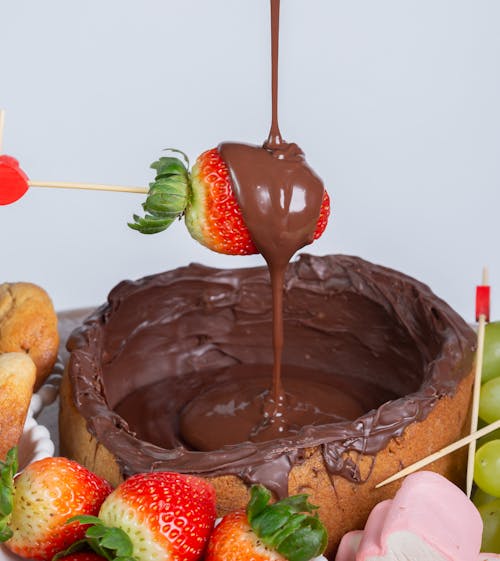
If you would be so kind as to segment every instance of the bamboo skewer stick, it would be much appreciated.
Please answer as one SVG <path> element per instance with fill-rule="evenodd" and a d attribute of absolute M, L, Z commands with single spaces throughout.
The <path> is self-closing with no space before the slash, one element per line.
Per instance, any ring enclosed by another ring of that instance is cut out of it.
<path fill-rule="evenodd" d="M 120 192 L 146 194 L 150 191 L 147 187 L 123 186 L 116 185 L 96 184 L 65 182 L 53 182 L 28 180 L 29 187 L 55 188 L 70 189 L 95 190 Z M 3 144 L 3 135 L 5 120 L 5 109 L 0 109 L 0 154 L 2 154 Z"/>
<path fill-rule="evenodd" d="M 145 194 L 148 193 L 149 189 L 145 187 L 123 186 L 116 185 L 96 184 L 77 183 L 67 182 L 50 182 L 29 180 L 27 184 L 31 187 L 52 188 L 73 189 L 94 190 L 135 193 Z"/>
<path fill-rule="evenodd" d="M 474 433 L 477 429 L 480 392 L 481 384 L 481 377 L 483 361 L 485 329 L 487 319 L 484 313 L 479 315 L 477 348 L 476 357 L 475 372 L 471 418 L 471 423 L 470 434 Z M 476 439 L 469 444 L 467 469 L 466 488 L 467 497 L 470 497 L 472 492 L 474 468 L 474 461 L 476 449 Z M 482 277 L 482 285 L 485 286 L 488 284 L 488 269 L 484 267 Z"/>
<path fill-rule="evenodd" d="M 379 488 L 395 481 L 412 473 L 445 456 L 455 451 L 500 428 L 500 419 L 451 444 L 413 464 L 396 473 L 378 484 L 374 488 Z"/>

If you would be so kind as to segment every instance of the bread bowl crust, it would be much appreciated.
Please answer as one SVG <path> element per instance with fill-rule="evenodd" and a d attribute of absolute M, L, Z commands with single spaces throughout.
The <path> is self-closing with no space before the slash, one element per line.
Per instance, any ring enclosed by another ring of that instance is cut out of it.
<path fill-rule="evenodd" d="M 376 456 L 361 455 L 355 451 L 348 453 L 359 467 L 363 483 L 353 483 L 340 475 L 330 474 L 325 465 L 320 447 L 309 448 L 304 451 L 305 460 L 291 469 L 288 480 L 289 494 L 308 493 L 312 502 L 319 506 L 319 515 L 327 528 L 329 539 L 326 555 L 332 558 L 342 536 L 349 530 L 362 528 L 371 510 L 375 504 L 394 495 L 402 482 L 397 482 L 375 490 L 376 484 L 404 467 L 457 440 L 467 433 L 473 375 L 473 371 L 459 382 L 454 395 L 441 397 L 424 420 L 410 424 L 400 437 L 393 438 Z M 80 463 L 117 486 L 123 479 L 118 459 L 88 431 L 86 421 L 75 406 L 67 368 L 61 385 L 60 434 L 61 452 Z M 236 475 L 224 475 L 209 478 L 217 492 L 217 511 L 219 516 L 246 506 L 249 494 L 247 485 Z M 426 467 L 443 475 L 458 485 L 463 486 L 465 474 L 466 449 L 462 449 L 435 462 Z"/>

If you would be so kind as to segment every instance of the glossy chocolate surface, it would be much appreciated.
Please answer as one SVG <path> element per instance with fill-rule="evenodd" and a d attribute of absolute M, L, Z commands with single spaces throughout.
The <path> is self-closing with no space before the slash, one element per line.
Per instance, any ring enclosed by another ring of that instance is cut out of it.
<path fill-rule="evenodd" d="M 286 494 L 288 473 L 294 463 L 302 461 L 304 448 L 320 445 L 327 468 L 356 482 L 360 478 L 356 466 L 342 458 L 342 453 L 352 449 L 372 456 L 384 447 L 392 437 L 400 435 L 411 422 L 424 420 L 441 396 L 453 395 L 459 381 L 471 371 L 476 335 L 455 312 L 424 285 L 400 273 L 356 258 L 342 255 L 321 257 L 303 255 L 287 268 L 284 293 L 285 343 L 283 353 L 283 384 L 287 390 L 287 369 L 290 365 L 289 408 L 295 408 L 287 435 L 270 441 L 258 439 L 221 446 L 225 439 L 216 434 L 215 450 L 200 451 L 195 438 L 181 427 L 186 404 L 195 396 L 213 391 L 217 384 L 228 385 L 227 373 L 237 372 L 236 379 L 256 379 L 257 393 L 266 389 L 259 384 L 272 368 L 272 304 L 268 268 L 222 270 L 193 265 L 131 282 L 122 282 L 110 293 L 109 300 L 70 339 L 71 358 L 69 368 L 76 406 L 87 421 L 90 432 L 116 456 L 125 475 L 152 469 L 164 469 L 204 475 L 236 474 L 248 482 L 261 482 L 281 495 Z M 321 403 L 319 409 L 325 408 L 315 425 L 297 418 L 297 401 L 308 402 L 308 395 L 319 394 L 313 386 L 330 384 L 333 392 L 342 391 L 349 399 L 336 411 Z M 223 403 L 232 423 L 248 423 L 248 415 L 232 415 L 227 397 L 221 400 L 219 395 L 205 411 Z M 143 396 L 131 406 L 126 403 L 132 393 Z M 237 385 L 230 393 L 246 401 Z"/>

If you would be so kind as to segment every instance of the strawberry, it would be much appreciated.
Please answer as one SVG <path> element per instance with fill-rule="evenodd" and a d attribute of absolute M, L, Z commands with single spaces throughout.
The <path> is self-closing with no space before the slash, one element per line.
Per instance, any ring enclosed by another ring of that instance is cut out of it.
<path fill-rule="evenodd" d="M 0 494 L 3 502 L 0 508 L 0 538 L 9 549 L 20 556 L 40 560 L 49 560 L 60 551 L 65 549 L 73 542 L 83 537 L 86 528 L 77 523 L 65 524 L 70 517 L 80 514 L 97 514 L 104 498 L 113 490 L 108 483 L 74 461 L 58 457 L 50 457 L 34 462 L 12 480 L 17 468 L 17 455 L 14 448 L 1 466 Z"/>
<path fill-rule="evenodd" d="M 117 487 L 105 500 L 100 510 L 98 518 L 85 516 L 76 518 L 83 524 L 94 523 L 86 532 L 87 539 L 92 549 L 110 559 L 133 559 L 137 561 L 195 561 L 201 557 L 215 521 L 215 491 L 208 482 L 198 477 L 168 472 L 153 472 L 134 475 Z"/>
<path fill-rule="evenodd" d="M 239 511 L 226 515 L 211 535 L 204 561 L 307 561 L 321 554 L 327 545 L 327 533 L 318 516 L 307 514 L 318 508 L 308 502 L 307 495 L 298 495 L 286 498 L 273 504 L 268 504 L 272 494 L 262 486 L 252 486 L 251 497 L 246 511 Z"/>
<path fill-rule="evenodd" d="M 80 552 L 72 553 L 65 555 L 61 557 L 57 556 L 57 561 L 102 561 L 107 558 L 101 556 L 94 552 L 82 551 Z"/>
<path fill-rule="evenodd" d="M 243 219 L 242 212 L 234 193 L 229 170 L 217 149 L 212 149 L 200 154 L 191 172 L 187 171 L 190 163 L 183 153 L 186 164 L 174 157 L 162 157 L 150 166 L 158 172 L 154 182 L 150 184 L 149 194 L 143 206 L 147 214 L 143 217 L 134 214 L 134 222 L 128 225 L 144 234 L 156 233 L 164 230 L 178 218 L 184 216 L 186 225 L 192 237 L 210 249 L 220 253 L 235 255 L 246 255 L 258 253 Z M 321 235 L 326 227 L 330 211 L 330 201 L 327 192 L 325 192 L 314 236 L 315 240 Z"/>

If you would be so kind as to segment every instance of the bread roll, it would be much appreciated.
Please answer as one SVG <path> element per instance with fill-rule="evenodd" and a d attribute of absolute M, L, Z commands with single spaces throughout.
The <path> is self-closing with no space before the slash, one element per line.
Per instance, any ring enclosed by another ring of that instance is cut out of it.
<path fill-rule="evenodd" d="M 39 388 L 52 369 L 57 357 L 59 342 L 57 323 L 57 317 L 51 300 L 47 293 L 40 287 L 30 283 L 18 282 L 0 284 L 0 353 L 21 352 L 28 354 L 36 365 L 36 375 L 35 390 Z"/>
<path fill-rule="evenodd" d="M 33 391 L 36 375 L 36 367 L 32 359 L 25 353 L 6 353 L 0 355 L 0 459 L 4 459 L 9 449 L 17 444 L 21 436 Z"/>

